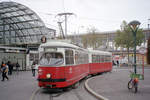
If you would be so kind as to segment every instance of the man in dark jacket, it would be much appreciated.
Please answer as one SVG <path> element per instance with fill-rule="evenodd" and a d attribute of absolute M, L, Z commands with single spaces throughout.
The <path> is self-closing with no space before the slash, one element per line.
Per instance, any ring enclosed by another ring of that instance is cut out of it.
<path fill-rule="evenodd" d="M 9 61 L 8 60 L 7 66 L 8 64 L 9 72 L 8 70 L 8 75 L 12 75 L 13 67 L 12 63 Z"/>
<path fill-rule="evenodd" d="M 16 64 L 16 68 L 17 73 L 18 75 L 19 71 L 20 66 L 18 62 Z"/>

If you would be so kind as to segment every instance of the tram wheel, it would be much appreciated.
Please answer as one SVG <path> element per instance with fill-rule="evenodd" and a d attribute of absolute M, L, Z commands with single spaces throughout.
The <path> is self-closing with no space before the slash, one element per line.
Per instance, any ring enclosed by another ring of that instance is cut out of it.
<path fill-rule="evenodd" d="M 72 87 L 74 89 L 78 88 L 80 84 L 78 81 L 77 83 L 73 84 Z"/>

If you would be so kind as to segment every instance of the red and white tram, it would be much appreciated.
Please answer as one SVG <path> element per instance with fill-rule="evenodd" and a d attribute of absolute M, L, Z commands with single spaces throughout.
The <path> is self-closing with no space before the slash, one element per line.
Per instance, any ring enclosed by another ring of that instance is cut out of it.
<path fill-rule="evenodd" d="M 72 44 L 70 44 L 62 42 L 48 42 L 44 44 L 42 44 L 39 48 L 39 54 L 40 58 L 39 63 L 40 65 L 38 69 L 38 75 L 39 87 L 59 88 L 67 87 L 72 85 L 78 82 L 82 79 L 87 76 L 89 72 L 88 63 L 88 51 L 85 50 L 79 47 Z"/>
<path fill-rule="evenodd" d="M 96 74 L 104 72 L 107 72 L 112 70 L 112 53 L 108 52 L 101 51 L 95 50 L 89 50 L 89 74 Z"/>
<path fill-rule="evenodd" d="M 90 74 L 95 74 L 107 71 L 111 71 L 112 70 L 112 66 L 111 53 L 107 52 L 98 51 L 94 50 L 86 50 L 75 45 L 63 42 L 46 42 L 48 43 L 41 44 L 39 48 L 39 54 L 40 60 L 39 58 L 38 77 L 38 81 L 39 87 L 52 88 L 62 88 L 66 87 L 71 86 L 77 83 L 82 79 Z"/>

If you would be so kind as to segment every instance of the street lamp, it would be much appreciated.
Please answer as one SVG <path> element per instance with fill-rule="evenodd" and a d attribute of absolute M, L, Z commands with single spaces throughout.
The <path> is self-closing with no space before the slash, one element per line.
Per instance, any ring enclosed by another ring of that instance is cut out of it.
<path fill-rule="evenodd" d="M 140 22 L 135 20 L 133 21 L 132 21 L 128 24 L 133 34 L 134 38 L 134 69 L 135 75 L 137 71 L 136 70 L 136 34 L 140 24 Z"/>

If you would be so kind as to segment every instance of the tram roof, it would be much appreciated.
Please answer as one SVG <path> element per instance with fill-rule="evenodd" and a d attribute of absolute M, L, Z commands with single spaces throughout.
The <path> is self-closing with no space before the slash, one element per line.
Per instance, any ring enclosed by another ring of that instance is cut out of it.
<path fill-rule="evenodd" d="M 95 54 L 108 55 L 113 55 L 111 54 L 113 53 L 104 51 L 94 50 L 89 50 L 89 53 Z"/>
<path fill-rule="evenodd" d="M 79 49 L 83 49 L 75 45 L 69 43 L 61 42 L 48 42 L 40 45 L 42 46 L 40 47 L 55 47 L 68 48 Z"/>

